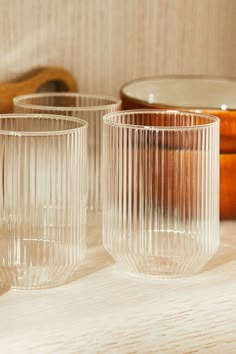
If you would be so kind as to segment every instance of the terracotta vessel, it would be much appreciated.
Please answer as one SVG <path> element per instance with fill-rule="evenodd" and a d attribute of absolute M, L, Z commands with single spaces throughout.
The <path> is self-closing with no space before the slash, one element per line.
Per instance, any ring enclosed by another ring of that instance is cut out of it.
<path fill-rule="evenodd" d="M 142 79 L 129 82 L 123 85 L 120 91 L 120 95 L 122 99 L 122 109 L 172 109 L 205 113 L 220 117 L 220 213 L 221 219 L 236 219 L 236 182 L 236 149 L 236 80 L 220 78 L 213 78 L 198 76 L 169 76 L 146 79 Z"/>

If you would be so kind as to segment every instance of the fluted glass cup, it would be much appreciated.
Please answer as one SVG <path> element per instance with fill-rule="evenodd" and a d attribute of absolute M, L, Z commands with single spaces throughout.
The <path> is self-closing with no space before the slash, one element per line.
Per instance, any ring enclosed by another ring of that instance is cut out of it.
<path fill-rule="evenodd" d="M 131 272 L 146 276 L 172 277 L 189 275 L 199 272 L 217 251 L 219 243 L 219 121 L 217 117 L 192 113 L 172 111 L 126 111 L 108 114 L 104 116 L 103 141 L 103 245 L 121 267 Z"/>
<path fill-rule="evenodd" d="M 75 118 L 52 115 L 28 114 L 12 114 L 10 115 L 0 115 L 0 184 L 1 188 L 0 197 L 0 287 L 35 288 L 47 288 L 62 284 L 69 280 L 79 268 L 80 264 L 86 253 L 86 204 L 87 194 L 86 190 L 87 174 L 87 122 Z"/>
<path fill-rule="evenodd" d="M 75 93 L 39 93 L 37 94 L 32 94 L 19 96 L 14 98 L 14 112 L 21 113 L 42 113 L 59 114 L 81 118 L 88 123 L 88 205 L 88 222 L 89 230 L 96 228 L 96 233 L 97 235 L 101 234 L 101 171 L 102 129 L 103 124 L 102 117 L 109 112 L 118 111 L 121 105 L 121 101 L 118 98 L 95 95 L 91 95 Z M 101 243 L 101 239 L 97 238 L 93 239 L 88 238 L 89 245 L 95 245 Z"/>

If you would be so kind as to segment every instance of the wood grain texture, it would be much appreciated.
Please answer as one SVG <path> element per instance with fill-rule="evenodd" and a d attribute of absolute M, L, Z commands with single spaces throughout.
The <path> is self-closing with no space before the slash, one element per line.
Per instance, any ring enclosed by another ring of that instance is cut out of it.
<path fill-rule="evenodd" d="M 126 81 L 142 76 L 146 76 L 170 74 L 203 74 L 207 75 L 236 76 L 236 38 L 234 34 L 236 30 L 236 2 L 231 0 L 79 0 L 0 0 L 0 81 L 6 81 L 14 79 L 22 73 L 36 67 L 48 65 L 63 66 L 71 71 L 78 80 L 81 92 L 112 94 L 118 94 L 119 87 Z"/>
<path fill-rule="evenodd" d="M 221 226 L 221 245 L 218 253 L 202 273 L 192 277 L 179 279 L 145 279 L 118 272 L 115 267 L 112 260 L 101 247 L 91 248 L 79 274 L 77 280 L 61 287 L 47 290 L 30 291 L 10 290 L 2 293 L 0 299 L 1 316 L 0 327 L 0 342 L 1 354 L 15 353 L 20 354 L 36 353 L 51 354 L 92 354 L 96 353 L 117 354 L 147 354 L 166 353 L 170 354 L 197 353 L 217 354 L 222 353 L 235 354 L 236 348 L 236 222 L 223 222 Z M 96 226 L 91 232 L 96 236 Z"/>

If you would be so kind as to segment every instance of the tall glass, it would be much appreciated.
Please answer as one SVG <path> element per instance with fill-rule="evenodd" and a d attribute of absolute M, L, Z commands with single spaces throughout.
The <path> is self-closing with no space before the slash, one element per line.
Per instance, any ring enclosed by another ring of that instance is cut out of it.
<path fill-rule="evenodd" d="M 87 193 L 86 189 L 87 181 L 87 122 L 75 118 L 52 115 L 28 114 L 12 114 L 10 115 L 0 115 L 0 184 L 1 188 L 0 199 L 0 287 L 6 287 L 10 286 L 21 288 L 46 288 L 55 286 L 65 283 L 79 268 L 80 264 L 86 253 L 86 207 Z"/>
<path fill-rule="evenodd" d="M 103 156 L 103 245 L 121 267 L 129 271 L 147 276 L 178 276 L 189 275 L 200 271 L 216 252 L 219 244 L 219 121 L 216 117 L 192 113 L 172 111 L 142 111 L 138 110 L 112 113 L 104 116 Z"/>
<path fill-rule="evenodd" d="M 89 126 L 88 129 L 88 225 L 96 228 L 98 235 L 101 224 L 101 160 L 102 121 L 102 116 L 110 112 L 119 111 L 122 102 L 117 98 L 111 97 L 92 95 L 88 95 L 76 93 L 43 93 L 41 94 L 35 94 L 19 96 L 14 98 L 14 111 L 18 113 L 42 113 L 59 114 L 81 118 L 87 122 Z M 89 240 L 89 243 L 95 244 L 101 242 L 98 237 L 96 240 Z"/>

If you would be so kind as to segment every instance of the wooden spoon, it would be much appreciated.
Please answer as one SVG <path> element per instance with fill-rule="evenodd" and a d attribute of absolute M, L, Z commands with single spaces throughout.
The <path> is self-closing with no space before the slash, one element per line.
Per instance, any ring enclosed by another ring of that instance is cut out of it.
<path fill-rule="evenodd" d="M 24 94 L 38 92 L 77 92 L 78 90 L 77 84 L 73 76 L 70 72 L 63 68 L 57 67 L 41 67 L 30 71 L 20 77 L 16 80 L 12 82 L 6 83 L 0 83 L 0 113 L 8 113 L 12 112 L 13 108 L 13 103 L 12 101 L 13 97 Z"/>

